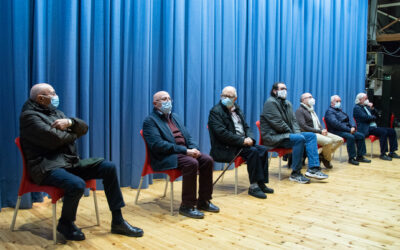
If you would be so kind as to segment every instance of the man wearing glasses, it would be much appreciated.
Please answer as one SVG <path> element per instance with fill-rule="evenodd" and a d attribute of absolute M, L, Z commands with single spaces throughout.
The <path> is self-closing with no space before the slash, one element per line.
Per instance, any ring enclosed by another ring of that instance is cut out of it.
<path fill-rule="evenodd" d="M 201 153 L 198 149 L 198 145 L 193 139 L 185 127 L 183 123 L 176 114 L 171 112 L 172 108 L 172 101 L 169 94 L 164 91 L 159 91 L 153 95 L 153 110 L 150 115 L 146 117 L 143 123 L 143 133 L 150 155 L 150 160 L 152 168 L 157 171 L 179 168 L 181 170 L 183 178 L 182 187 L 182 202 L 179 211 L 181 215 L 197 219 L 201 219 L 205 216 L 200 210 L 217 213 L 220 208 L 211 203 L 213 187 L 212 183 L 213 177 L 213 160 L 209 155 Z M 197 173 L 199 173 L 199 195 L 196 199 L 197 179 Z"/>
<path fill-rule="evenodd" d="M 235 156 L 240 151 L 239 155 L 245 159 L 247 163 L 247 167 L 250 183 L 248 194 L 257 198 L 265 199 L 267 197 L 265 193 L 274 193 L 273 189 L 267 187 L 264 183 L 268 183 L 268 172 L 267 149 L 265 146 L 255 145 L 256 141 L 250 128 L 246 122 L 243 114 L 239 106 L 235 103 L 237 99 L 236 89 L 232 86 L 228 86 L 223 89 L 220 102 L 213 107 L 210 111 L 208 124 L 211 144 L 211 155 L 215 161 L 222 162 L 231 162 Z"/>
<path fill-rule="evenodd" d="M 292 104 L 286 99 L 287 95 L 287 90 L 286 85 L 282 82 L 278 82 L 273 84 L 270 94 L 271 95 L 267 100 L 264 105 L 262 113 L 260 117 L 261 132 L 264 145 L 272 147 L 283 148 L 292 148 L 292 172 L 289 178 L 290 181 L 294 181 L 300 183 L 309 183 L 310 181 L 307 177 L 319 179 L 325 179 L 329 177 L 320 170 L 320 163 L 319 161 L 316 134 L 309 132 L 301 132 L 292 109 Z M 302 164 L 302 160 L 304 149 L 306 150 L 308 161 L 308 171 L 304 174 L 308 177 L 303 176 L 301 172 Z"/>
<path fill-rule="evenodd" d="M 322 152 L 319 157 L 319 158 L 323 163 L 326 168 L 332 168 L 331 159 L 332 161 L 332 155 L 338 147 L 339 148 L 343 143 L 343 139 L 339 136 L 327 132 L 327 130 L 322 128 L 320 121 L 314 110 L 315 100 L 310 93 L 305 93 L 301 95 L 300 102 L 300 107 L 296 111 L 295 115 L 302 132 L 311 132 L 316 134 L 317 140 L 318 145 L 322 145 Z"/>

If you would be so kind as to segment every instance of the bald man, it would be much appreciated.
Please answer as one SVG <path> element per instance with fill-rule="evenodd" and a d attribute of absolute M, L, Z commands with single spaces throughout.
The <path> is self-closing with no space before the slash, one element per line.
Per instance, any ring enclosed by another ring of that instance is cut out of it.
<path fill-rule="evenodd" d="M 240 155 L 247 161 L 247 167 L 250 184 L 248 194 L 254 197 L 262 199 L 268 198 L 265 193 L 274 193 L 273 189 L 267 187 L 264 183 L 268 183 L 268 172 L 267 149 L 265 146 L 255 145 L 256 141 L 252 132 L 245 120 L 244 115 L 239 106 L 235 103 L 237 99 L 236 89 L 231 86 L 227 86 L 222 90 L 221 99 L 210 111 L 208 123 L 211 145 L 211 149 L 210 153 L 214 160 L 221 162 L 230 162 L 241 149 Z"/>
<path fill-rule="evenodd" d="M 332 155 L 338 147 L 339 148 L 343 143 L 343 139 L 339 136 L 327 132 L 327 130 L 322 128 L 320 121 L 314 110 L 315 100 L 311 94 L 312 93 L 302 93 L 300 100 L 300 107 L 296 111 L 295 115 L 298 123 L 302 132 L 311 132 L 316 134 L 317 140 L 318 145 L 322 145 L 322 152 L 319 157 L 322 162 L 326 168 L 332 168 L 331 159 L 332 161 Z"/>
<path fill-rule="evenodd" d="M 172 108 L 172 101 L 168 92 L 161 91 L 154 94 L 153 99 L 153 110 L 149 116 L 144 119 L 143 126 L 143 134 L 149 150 L 151 166 L 156 171 L 180 168 L 183 177 L 182 188 L 182 202 L 179 211 L 180 214 L 191 218 L 202 219 L 205 214 L 199 210 L 217 213 L 220 208 L 211 203 L 213 187 L 212 183 L 213 177 L 213 160 L 209 155 L 202 153 L 198 150 L 198 146 L 189 133 L 182 122 L 176 114 L 171 112 Z M 196 197 L 197 183 L 197 173 L 199 173 L 199 191 L 198 198 Z"/>
<path fill-rule="evenodd" d="M 75 144 L 76 140 L 87 133 L 88 125 L 80 119 L 66 117 L 62 111 L 58 110 L 59 99 L 53 87 L 45 82 L 32 86 L 30 93 L 30 97 L 24 104 L 20 117 L 20 139 L 22 148 L 27 164 L 28 171 L 33 182 L 39 185 L 55 186 L 64 190 L 64 200 L 62 210 L 57 229 L 63 235 L 65 239 L 79 241 L 85 239 L 85 235 L 75 224 L 78 203 L 85 190 L 85 180 L 94 179 L 102 179 L 109 207 L 112 213 L 111 233 L 137 237 L 143 236 L 143 230 L 132 226 L 122 218 L 121 208 L 125 205 L 119 185 L 115 165 L 101 158 L 80 159 L 76 151 Z"/>

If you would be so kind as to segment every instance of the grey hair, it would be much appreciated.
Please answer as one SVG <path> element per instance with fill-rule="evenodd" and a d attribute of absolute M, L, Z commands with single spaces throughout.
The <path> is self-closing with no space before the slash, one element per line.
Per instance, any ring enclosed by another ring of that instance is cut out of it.
<path fill-rule="evenodd" d="M 364 97 L 366 94 L 364 93 L 361 93 L 357 94 L 355 101 L 355 104 L 359 104 L 360 103 L 360 99 Z"/>
<path fill-rule="evenodd" d="M 234 94 L 236 98 L 237 96 L 236 88 L 232 86 L 227 86 L 223 88 L 222 93 L 226 92 L 225 91 L 231 90 L 235 93 Z"/>
<path fill-rule="evenodd" d="M 44 88 L 50 85 L 46 83 L 39 83 L 34 85 L 33 85 L 30 91 L 30 99 L 34 101 L 36 100 L 37 96 L 41 94 L 42 93 Z"/>
<path fill-rule="evenodd" d="M 332 95 L 330 99 L 331 101 L 332 103 L 336 97 L 340 97 L 337 95 L 333 95 L 333 97 Z"/>

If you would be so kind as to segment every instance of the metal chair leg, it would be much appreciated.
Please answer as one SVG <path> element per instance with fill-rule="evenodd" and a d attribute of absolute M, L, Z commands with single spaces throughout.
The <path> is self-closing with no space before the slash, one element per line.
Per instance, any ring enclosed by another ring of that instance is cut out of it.
<path fill-rule="evenodd" d="M 168 187 L 168 183 L 170 180 L 170 178 L 168 174 L 166 177 L 166 182 L 163 196 L 161 197 L 166 197 L 167 187 Z"/>
<path fill-rule="evenodd" d="M 54 203 L 53 205 L 52 203 L 53 217 L 52 215 L 53 225 L 53 238 L 54 244 L 57 244 L 57 240 L 56 235 L 57 234 L 56 227 L 56 203 Z"/>
<path fill-rule="evenodd" d="M 97 226 L 101 225 L 100 224 L 99 214 L 97 200 L 96 192 L 97 191 L 93 190 L 93 194 L 95 209 L 96 216 L 97 222 Z"/>
<path fill-rule="evenodd" d="M 18 196 L 18 197 L 15 209 L 14 208 L 14 213 L 12 221 L 10 228 L 11 231 L 15 230 L 14 229 L 15 224 L 17 215 L 20 205 L 22 196 Z"/>
<path fill-rule="evenodd" d="M 174 201 L 173 192 L 173 182 L 171 182 L 171 189 L 170 194 L 171 192 L 170 197 L 170 206 L 171 216 L 173 216 L 173 199 Z"/>
<path fill-rule="evenodd" d="M 140 192 L 142 186 L 143 180 L 144 177 L 141 177 L 140 182 L 136 196 L 135 200 L 135 204 L 137 204 L 138 199 Z"/>
<path fill-rule="evenodd" d="M 371 160 L 373 157 L 373 143 L 371 140 Z"/>
<path fill-rule="evenodd" d="M 279 182 L 281 179 L 281 163 L 282 157 L 279 156 Z"/>
<path fill-rule="evenodd" d="M 239 194 L 238 193 L 238 170 L 235 166 L 235 195 Z"/>
<path fill-rule="evenodd" d="M 342 162 L 342 149 L 343 145 L 341 145 L 340 147 L 339 158 L 340 156 L 339 161 L 340 162 Z"/>

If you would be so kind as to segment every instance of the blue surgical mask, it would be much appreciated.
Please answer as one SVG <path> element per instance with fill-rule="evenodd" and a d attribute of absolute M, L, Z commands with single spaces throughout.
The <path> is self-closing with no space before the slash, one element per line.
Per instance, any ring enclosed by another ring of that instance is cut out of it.
<path fill-rule="evenodd" d="M 335 108 L 339 109 L 341 106 L 341 102 L 336 102 L 334 106 Z"/>
<path fill-rule="evenodd" d="M 228 108 L 232 107 L 234 103 L 232 99 L 227 97 L 221 99 L 221 103 Z"/>
<path fill-rule="evenodd" d="M 167 102 L 162 102 L 162 106 L 160 107 L 160 111 L 164 114 L 166 115 L 171 113 L 172 107 L 172 102 L 170 101 L 165 101 Z"/>
<path fill-rule="evenodd" d="M 51 100 L 51 105 L 55 108 L 57 108 L 59 105 L 59 97 L 56 95 L 52 97 Z"/>

